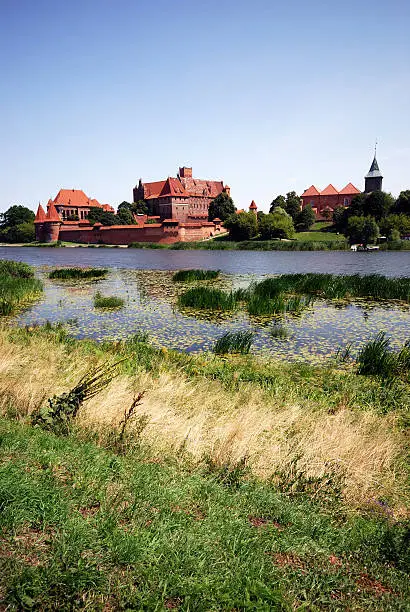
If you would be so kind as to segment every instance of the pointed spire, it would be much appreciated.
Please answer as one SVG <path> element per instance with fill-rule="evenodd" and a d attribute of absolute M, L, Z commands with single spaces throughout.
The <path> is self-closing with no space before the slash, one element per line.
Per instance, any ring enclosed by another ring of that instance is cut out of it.
<path fill-rule="evenodd" d="M 48 206 L 48 211 L 46 217 L 46 221 L 61 222 L 61 219 L 57 211 L 53 202 L 51 201 Z"/>
<path fill-rule="evenodd" d="M 378 164 L 376 157 L 376 153 L 377 141 L 376 141 L 374 157 L 369 171 L 365 178 L 373 178 L 382 177 Z"/>
<path fill-rule="evenodd" d="M 39 204 L 35 218 L 34 223 L 40 223 L 44 222 L 46 218 L 46 214 L 42 206 L 41 207 L 41 203 L 39 203 Z"/>
<path fill-rule="evenodd" d="M 254 200 L 253 199 L 249 207 L 250 210 L 256 210 L 257 208 L 257 206 Z"/>

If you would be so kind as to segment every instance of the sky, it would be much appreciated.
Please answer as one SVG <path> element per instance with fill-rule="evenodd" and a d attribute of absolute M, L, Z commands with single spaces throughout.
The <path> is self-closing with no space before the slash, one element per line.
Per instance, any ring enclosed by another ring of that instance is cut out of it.
<path fill-rule="evenodd" d="M 17 203 L 33 209 L 55 197 L 60 188 L 83 189 L 88 196 L 116 206 L 123 201 L 132 201 L 132 189 L 139 179 L 153 181 L 176 175 L 180 165 L 193 166 L 193 177 L 225 181 L 238 208 L 247 208 L 253 199 L 266 212 L 273 198 L 294 189 L 299 194 L 312 183 L 322 189 L 332 182 L 339 190 L 351 181 L 361 190 L 378 141 L 377 157 L 384 179 L 383 188 L 395 195 L 410 187 L 410 2 L 406 0 L 326 0 L 190 0 L 0 0 L 1 133 L 0 162 L 0 212 Z"/>

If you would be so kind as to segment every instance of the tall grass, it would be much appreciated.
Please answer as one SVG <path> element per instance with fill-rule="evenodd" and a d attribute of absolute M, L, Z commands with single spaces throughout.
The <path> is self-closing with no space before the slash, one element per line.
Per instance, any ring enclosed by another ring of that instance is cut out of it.
<path fill-rule="evenodd" d="M 43 288 L 41 283 L 38 279 L 34 278 L 34 271 L 28 264 L 6 260 L 0 260 L 0 315 L 5 316 L 13 314 L 19 307 L 25 303 L 36 299 L 41 293 Z"/>
<path fill-rule="evenodd" d="M 395 299 L 410 302 L 410 278 L 405 277 L 389 278 L 378 274 L 366 275 L 343 275 L 312 273 L 305 274 L 286 274 L 273 278 L 268 278 L 254 286 L 254 294 L 270 298 L 282 293 L 311 294 L 324 298 L 335 299 L 362 297 L 370 297 L 376 299 Z"/>
<path fill-rule="evenodd" d="M 198 309 L 203 309 L 223 311 L 227 311 L 235 309 L 237 302 L 234 293 L 230 292 L 230 293 L 217 289 L 205 287 L 193 287 L 178 297 L 178 301 L 180 306 Z"/>
<path fill-rule="evenodd" d="M 60 269 L 56 269 L 50 272 L 49 277 L 51 279 L 83 279 L 100 278 L 106 276 L 108 269 L 92 268 L 85 269 L 83 268 L 62 268 Z"/>
<path fill-rule="evenodd" d="M 97 308 L 107 309 L 114 308 L 120 308 L 124 306 L 124 299 L 114 296 L 104 296 L 99 292 L 97 292 L 94 297 L 94 307 Z"/>
<path fill-rule="evenodd" d="M 213 350 L 215 354 L 224 354 L 231 353 L 248 354 L 252 345 L 254 334 L 249 331 L 240 331 L 236 332 L 225 332 L 216 342 Z"/>
<path fill-rule="evenodd" d="M 217 278 L 220 274 L 220 270 L 209 270 L 192 269 L 188 270 L 180 270 L 174 274 L 172 280 L 175 282 L 189 282 L 207 280 L 212 280 Z"/>
<path fill-rule="evenodd" d="M 249 314 L 256 316 L 265 316 L 274 314 L 299 313 L 310 305 L 312 301 L 311 296 L 293 296 L 287 297 L 283 295 L 277 295 L 270 298 L 256 293 L 250 297 L 247 305 Z"/>
<path fill-rule="evenodd" d="M 403 376 L 407 377 L 410 373 L 410 340 L 407 340 L 399 352 L 394 352 L 390 347 L 390 339 L 386 336 L 385 332 L 379 332 L 374 339 L 370 341 L 363 347 L 360 350 L 357 357 L 357 373 L 363 375 L 373 375 L 388 379 L 398 376 Z"/>

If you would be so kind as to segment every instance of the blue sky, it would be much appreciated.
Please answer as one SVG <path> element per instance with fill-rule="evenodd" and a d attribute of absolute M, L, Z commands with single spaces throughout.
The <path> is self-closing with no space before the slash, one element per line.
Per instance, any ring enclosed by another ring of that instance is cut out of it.
<path fill-rule="evenodd" d="M 313 183 L 323 189 L 330 181 L 339 189 L 350 181 L 363 189 L 363 177 L 370 167 L 376 136 L 379 142 L 378 158 L 386 190 L 396 194 L 410 186 L 410 3 L 406 0 L 289 1 L 247 0 L 152 0 L 0 0 L 0 60 L 2 75 L 1 115 L 2 126 L 0 211 L 16 203 L 36 209 L 38 201 L 45 202 L 61 188 L 81 188 L 91 197 L 114 205 L 132 198 L 132 189 L 140 177 L 146 181 L 175 176 L 179 165 L 193 165 L 194 177 L 225 180 L 239 209 L 248 206 L 252 199 L 265 211 L 274 196 L 294 189 L 300 193 Z"/>

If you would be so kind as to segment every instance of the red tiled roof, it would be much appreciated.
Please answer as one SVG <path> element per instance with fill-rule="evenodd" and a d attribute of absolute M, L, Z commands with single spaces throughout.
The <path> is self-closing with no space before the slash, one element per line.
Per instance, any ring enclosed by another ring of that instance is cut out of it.
<path fill-rule="evenodd" d="M 187 193 L 187 195 L 191 196 L 206 197 L 210 197 L 215 198 L 222 192 L 224 188 L 223 181 L 211 181 L 198 179 L 194 178 L 189 178 L 181 177 L 180 180 Z"/>
<path fill-rule="evenodd" d="M 60 189 L 54 201 L 55 204 L 70 206 L 88 206 L 90 201 L 88 197 L 82 190 L 68 189 Z M 100 204 L 95 200 L 98 206 Z"/>
<path fill-rule="evenodd" d="M 320 194 L 321 196 L 326 195 L 337 195 L 338 193 L 338 192 L 332 184 L 329 184 L 324 190 L 320 192 Z"/>
<path fill-rule="evenodd" d="M 319 194 L 319 192 L 317 188 L 313 185 L 312 186 L 305 190 L 302 195 L 301 197 L 318 196 Z"/>
<path fill-rule="evenodd" d="M 170 196 L 177 197 L 189 197 L 185 190 L 183 186 L 178 179 L 169 177 L 165 182 L 160 194 L 158 197 L 166 197 Z"/>
<path fill-rule="evenodd" d="M 153 182 L 149 183 L 145 183 L 143 184 L 144 192 L 144 199 L 149 199 L 158 198 L 163 188 L 166 181 L 164 180 L 162 181 Z"/>
<path fill-rule="evenodd" d="M 39 223 L 43 222 L 46 218 L 46 213 L 40 203 L 35 217 L 34 223 Z"/>
<path fill-rule="evenodd" d="M 257 209 L 257 206 L 255 202 L 254 201 L 253 199 L 249 207 L 250 210 L 254 210 Z"/>
<path fill-rule="evenodd" d="M 57 211 L 53 202 L 51 201 L 48 206 L 48 211 L 46 217 L 46 221 L 61 221 L 61 219 Z"/>
<path fill-rule="evenodd" d="M 340 194 L 345 195 L 357 194 L 361 193 L 359 189 L 358 189 L 350 182 L 339 192 Z"/>

